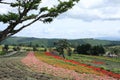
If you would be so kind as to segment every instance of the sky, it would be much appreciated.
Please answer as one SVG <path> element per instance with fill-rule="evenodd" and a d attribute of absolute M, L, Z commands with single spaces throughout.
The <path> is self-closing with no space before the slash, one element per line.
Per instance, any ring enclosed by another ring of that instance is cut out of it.
<path fill-rule="evenodd" d="M 62 14 L 55 19 L 54 20 L 54 21 L 49 24 L 45 24 L 41 22 L 37 22 L 19 32 L 13 36 L 33 37 L 42 38 L 63 38 L 72 39 L 89 38 L 112 38 L 110 39 L 116 38 L 120 39 L 120 0 L 81 0 L 80 2 L 76 4 L 73 8 Z M 51 6 L 54 4 L 56 4 L 55 0 L 43 0 L 43 4 L 40 6 L 44 6 L 48 5 Z M 9 10 L 10 10 L 8 6 L 4 6 L 0 4 L 0 14 L 5 13 Z M 6 25 L 2 25 L 4 24 L 0 23 L 0 30 L 4 29 L 5 26 L 8 26 Z"/>

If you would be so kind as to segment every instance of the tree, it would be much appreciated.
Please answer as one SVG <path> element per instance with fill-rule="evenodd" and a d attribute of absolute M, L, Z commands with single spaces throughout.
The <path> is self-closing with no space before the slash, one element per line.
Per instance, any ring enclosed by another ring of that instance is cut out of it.
<path fill-rule="evenodd" d="M 72 8 L 75 4 L 75 3 L 79 1 L 80 0 L 70 0 L 64 1 L 58 0 L 58 4 L 53 6 L 54 7 L 46 7 L 49 5 L 47 5 L 44 7 L 40 7 L 38 6 L 42 4 L 42 0 L 16 0 L 10 3 L 8 2 L 3 1 L 5 0 L 0 0 L 0 4 L 8 5 L 13 8 L 17 10 L 15 11 L 11 11 L 11 10 L 6 14 L 0 14 L 0 22 L 3 22 L 4 24 L 8 24 L 7 28 L 1 31 L 0 32 L 0 42 L 7 38 L 8 37 L 13 35 L 17 33 L 26 27 L 27 27 L 32 24 L 36 22 L 37 21 L 42 21 L 44 23 L 49 23 L 53 21 L 53 19 L 62 13 L 67 11 L 68 9 Z M 22 25 L 18 27 L 19 24 L 21 24 L 24 23 L 24 25 Z M 27 22 L 29 19 L 29 23 L 28 21 L 25 25 L 26 20 Z"/>
<path fill-rule="evenodd" d="M 101 55 L 105 53 L 105 48 L 104 50 L 103 46 L 99 45 L 101 46 L 98 45 L 97 46 L 93 46 L 91 50 L 91 54 L 94 55 Z"/>
<path fill-rule="evenodd" d="M 77 46 L 76 50 L 78 54 L 90 54 L 91 46 L 90 44 L 83 44 L 78 46 Z"/>
<path fill-rule="evenodd" d="M 35 44 L 36 47 L 39 47 L 39 44 Z"/>
<path fill-rule="evenodd" d="M 68 48 L 68 56 L 71 56 L 72 55 L 72 51 L 71 48 Z"/>
<path fill-rule="evenodd" d="M 76 50 L 78 54 L 82 54 L 91 55 L 101 55 L 105 53 L 105 50 L 103 46 L 99 45 L 95 46 L 91 46 L 90 44 L 84 44 L 77 46 Z"/>
<path fill-rule="evenodd" d="M 38 51 L 36 47 L 37 46 L 33 46 L 33 51 Z"/>
<path fill-rule="evenodd" d="M 54 45 L 56 46 L 56 50 L 60 53 L 58 54 L 63 56 L 63 58 L 65 58 L 64 53 L 64 49 L 66 49 L 70 47 L 70 43 L 65 39 L 63 40 L 59 40 L 59 41 L 54 43 Z"/>
<path fill-rule="evenodd" d="M 8 45 L 4 45 L 3 49 L 2 50 L 6 52 L 8 51 L 9 47 Z"/>

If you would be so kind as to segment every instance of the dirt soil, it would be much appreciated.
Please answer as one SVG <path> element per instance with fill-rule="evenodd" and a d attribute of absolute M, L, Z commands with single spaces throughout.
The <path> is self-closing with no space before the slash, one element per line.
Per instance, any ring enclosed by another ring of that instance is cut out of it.
<path fill-rule="evenodd" d="M 65 80 L 65 79 L 58 77 L 53 76 L 46 74 L 42 73 L 38 73 L 33 71 L 26 66 L 21 63 L 21 59 L 26 56 L 26 54 L 24 51 L 23 53 L 19 53 L 12 55 L 14 56 L 4 57 L 0 57 L 0 80 Z"/>

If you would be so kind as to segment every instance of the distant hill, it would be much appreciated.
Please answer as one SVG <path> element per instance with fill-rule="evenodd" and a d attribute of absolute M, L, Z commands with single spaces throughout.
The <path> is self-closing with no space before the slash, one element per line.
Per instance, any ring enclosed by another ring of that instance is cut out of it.
<path fill-rule="evenodd" d="M 37 38 L 29 37 L 31 38 L 25 37 L 11 37 L 7 39 L 2 42 L 1 43 L 1 44 L 16 45 L 28 45 L 26 46 L 31 45 L 33 45 L 31 46 L 35 45 L 47 47 L 52 47 L 55 45 L 53 43 L 61 39 L 49 39 L 41 38 Z M 70 42 L 72 46 L 76 46 L 81 44 L 85 44 L 88 43 L 92 45 L 120 45 L 120 41 L 116 41 L 102 40 L 89 38 L 87 39 L 75 39 L 67 40 Z"/>

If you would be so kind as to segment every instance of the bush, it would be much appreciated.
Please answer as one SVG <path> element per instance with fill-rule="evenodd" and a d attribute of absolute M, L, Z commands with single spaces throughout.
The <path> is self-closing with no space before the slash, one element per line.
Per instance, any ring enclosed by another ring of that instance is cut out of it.
<path fill-rule="evenodd" d="M 0 55 L 5 55 L 6 53 L 7 52 L 1 51 L 0 50 Z"/>

